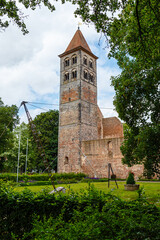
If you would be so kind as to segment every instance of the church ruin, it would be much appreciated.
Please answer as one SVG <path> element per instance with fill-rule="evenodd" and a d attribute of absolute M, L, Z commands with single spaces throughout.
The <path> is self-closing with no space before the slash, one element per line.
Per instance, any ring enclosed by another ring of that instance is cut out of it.
<path fill-rule="evenodd" d="M 123 141 L 123 126 L 118 117 L 104 118 L 97 104 L 97 71 L 96 62 L 98 57 L 93 54 L 86 41 L 81 31 L 78 29 L 72 39 L 64 53 L 60 54 L 60 93 L 59 126 L 59 136 L 58 159 L 58 172 L 83 172 L 93 177 L 107 177 L 107 172 L 108 164 L 111 163 L 115 175 L 119 178 L 126 178 L 130 169 L 134 172 L 136 177 L 142 175 L 143 171 L 142 166 L 138 165 L 131 168 L 128 167 L 121 162 L 122 156 L 120 149 L 120 147 Z"/>

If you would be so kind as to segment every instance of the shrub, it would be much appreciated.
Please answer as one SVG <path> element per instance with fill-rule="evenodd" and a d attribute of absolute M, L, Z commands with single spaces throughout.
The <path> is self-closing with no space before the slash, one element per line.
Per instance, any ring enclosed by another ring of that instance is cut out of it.
<path fill-rule="evenodd" d="M 132 172 L 129 172 L 129 175 L 126 182 L 128 184 L 135 184 L 134 175 Z"/>
<path fill-rule="evenodd" d="M 33 193 L 27 189 L 26 189 L 21 193 L 14 192 L 13 187 L 9 184 L 0 183 L 0 232 L 1 240 L 12 239 L 42 239 L 79 240 L 83 239 L 87 240 L 92 239 L 92 240 L 117 239 L 121 240 L 126 239 L 130 240 L 135 239 L 139 240 L 144 239 L 152 239 L 156 240 L 160 239 L 160 210 L 155 206 L 146 202 L 142 197 L 135 201 L 126 202 L 121 200 L 113 195 L 104 193 L 95 189 L 90 183 L 87 189 L 77 193 L 70 190 L 69 194 L 61 194 L 54 195 L 48 194 L 48 190 L 46 189 L 37 194 Z"/>
<path fill-rule="evenodd" d="M 28 175 L 23 174 L 19 174 L 18 178 L 20 183 L 22 181 L 26 183 L 30 181 L 49 181 L 50 179 L 50 178 L 54 181 L 63 180 L 65 184 L 66 179 L 67 180 L 69 180 L 73 179 L 72 182 L 77 182 L 81 180 L 85 177 L 86 177 L 86 174 L 82 173 L 55 173 L 50 176 L 51 175 L 44 173 L 46 174 L 26 174 Z M 3 173 L 5 174 L 0 174 L 0 179 L 7 181 L 15 181 L 16 183 L 17 178 L 17 174 L 9 173 Z M 72 181 L 67 181 L 70 182 Z"/>
<path fill-rule="evenodd" d="M 73 179 L 77 181 L 79 181 L 83 179 L 85 176 L 86 178 L 86 174 L 82 173 L 54 173 L 53 175 L 52 173 L 51 179 L 54 181 L 60 180 L 64 179 L 62 180 L 68 179 L 66 180 L 70 179 Z"/>
<path fill-rule="evenodd" d="M 65 211 L 65 206 L 59 215 L 55 218 L 51 217 L 48 219 L 45 218 L 41 220 L 37 218 L 34 223 L 34 227 L 33 228 L 27 237 L 31 237 L 31 239 L 52 239 L 71 240 L 69 239 L 80 240 L 84 239 L 87 240 L 102 240 L 107 239 L 105 240 L 117 239 L 122 240 L 126 239 L 131 240 L 135 239 L 140 240 L 146 239 L 151 240 L 151 239 L 158 240 L 160 239 L 160 211 L 152 205 L 145 203 L 141 201 L 127 202 L 116 199 L 108 195 L 104 204 L 102 208 L 96 207 L 91 206 L 93 205 L 88 205 L 84 208 L 74 209 L 69 219 L 66 220 L 64 215 Z"/>
<path fill-rule="evenodd" d="M 28 182 L 26 181 L 31 181 L 35 180 L 36 181 L 49 181 L 50 176 L 49 175 L 45 173 L 46 174 L 33 174 L 29 175 L 31 174 L 24 175 L 26 174 L 19 174 L 18 176 L 18 180 L 21 181 Z M 0 179 L 7 181 L 10 180 L 8 181 L 12 181 L 16 182 L 17 180 L 17 174 L 13 173 L 3 173 L 5 174 L 0 174 Z"/>

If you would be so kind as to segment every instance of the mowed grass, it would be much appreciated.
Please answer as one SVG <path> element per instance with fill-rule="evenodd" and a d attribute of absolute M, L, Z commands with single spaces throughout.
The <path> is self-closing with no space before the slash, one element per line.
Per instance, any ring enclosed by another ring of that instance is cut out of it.
<path fill-rule="evenodd" d="M 137 199 L 138 195 L 138 192 L 136 191 L 126 191 L 124 190 L 124 186 L 125 182 L 120 181 L 116 182 L 118 183 L 118 190 L 114 181 L 110 181 L 110 186 L 108 189 L 108 183 L 106 182 L 98 182 L 92 183 L 95 187 L 98 190 L 102 191 L 106 193 L 111 193 L 116 196 L 124 200 L 133 200 Z M 160 207 L 160 182 L 138 182 L 136 183 L 140 185 L 140 188 L 143 188 L 143 195 L 150 203 L 154 203 L 157 205 L 156 206 Z M 75 184 L 64 184 L 56 185 L 56 187 L 62 186 L 66 188 L 67 192 L 71 189 L 74 191 L 80 191 L 81 189 L 85 189 L 88 187 L 88 183 L 79 183 Z M 42 189 L 48 188 L 50 192 L 52 189 L 53 191 L 53 187 L 52 185 L 48 185 L 46 186 L 27 186 L 27 188 L 34 192 L 38 192 L 44 190 Z M 23 191 L 25 187 L 17 187 L 16 186 L 15 191 L 19 192 Z"/>

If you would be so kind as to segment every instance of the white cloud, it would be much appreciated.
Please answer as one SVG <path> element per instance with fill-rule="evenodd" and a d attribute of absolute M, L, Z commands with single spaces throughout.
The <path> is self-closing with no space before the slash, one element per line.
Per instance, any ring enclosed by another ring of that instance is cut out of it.
<path fill-rule="evenodd" d="M 58 104 L 59 100 L 59 76 L 60 72 L 59 59 L 58 55 L 64 52 L 77 29 L 78 23 L 80 20 L 75 18 L 73 13 L 76 7 L 69 3 L 61 4 L 56 2 L 56 10 L 52 13 L 44 7 L 33 11 L 24 10 L 25 14 L 30 16 L 25 21 L 30 32 L 28 35 L 24 36 L 16 26 L 11 26 L 4 32 L 0 34 L 0 96 L 5 104 L 11 105 L 12 104 L 20 105 L 21 101 L 26 100 L 31 102 L 34 101 Z M 114 92 L 112 87 L 110 87 L 110 76 L 118 74 L 119 72 L 118 68 L 109 65 L 107 58 L 108 49 L 104 49 L 106 43 L 102 37 L 99 45 L 100 34 L 95 31 L 94 26 L 87 26 L 83 24 L 80 27 L 93 53 L 99 57 L 98 64 L 98 91 L 99 105 L 107 107 L 113 106 L 112 102 Z M 41 109 L 31 110 L 30 111 L 33 117 L 40 113 Z M 25 119 L 24 113 L 21 109 L 20 113 L 22 120 Z"/>

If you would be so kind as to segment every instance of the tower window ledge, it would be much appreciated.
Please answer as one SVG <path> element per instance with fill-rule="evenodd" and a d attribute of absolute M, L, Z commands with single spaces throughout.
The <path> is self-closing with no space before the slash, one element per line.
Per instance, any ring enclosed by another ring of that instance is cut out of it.
<path fill-rule="evenodd" d="M 64 80 L 63 84 L 64 83 L 65 84 L 69 83 L 69 80 Z"/>
<path fill-rule="evenodd" d="M 70 66 L 64 66 L 64 69 L 66 69 L 70 68 Z"/>
<path fill-rule="evenodd" d="M 77 78 L 73 78 L 70 80 L 75 81 L 77 80 Z"/>

